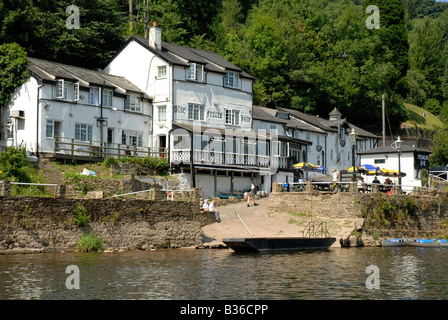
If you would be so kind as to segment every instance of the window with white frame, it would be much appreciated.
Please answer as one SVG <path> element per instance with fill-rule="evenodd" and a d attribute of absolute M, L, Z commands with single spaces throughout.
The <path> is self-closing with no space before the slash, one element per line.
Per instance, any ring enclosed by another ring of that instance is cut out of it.
<path fill-rule="evenodd" d="M 105 107 L 112 107 L 113 101 L 113 91 L 108 89 L 103 89 L 102 92 L 102 105 Z"/>
<path fill-rule="evenodd" d="M 196 63 L 189 63 L 189 66 L 187 70 L 187 79 L 192 80 L 197 80 L 197 72 Z"/>
<path fill-rule="evenodd" d="M 225 109 L 225 123 L 231 125 L 240 125 L 240 110 L 232 109 Z"/>
<path fill-rule="evenodd" d="M 59 79 L 57 82 L 56 86 L 55 95 L 57 99 L 67 100 L 68 98 L 68 89 L 67 84 L 64 79 Z"/>
<path fill-rule="evenodd" d="M 163 66 L 158 66 L 158 74 L 157 79 L 162 79 L 167 78 L 167 66 L 165 65 Z"/>
<path fill-rule="evenodd" d="M 234 88 L 238 88 L 239 86 L 239 74 L 232 72 L 227 72 L 225 76 L 224 77 L 224 86 L 227 87 Z"/>
<path fill-rule="evenodd" d="M 205 108 L 203 105 L 189 104 L 188 107 L 188 119 L 190 120 L 194 120 L 205 121 Z"/>
<path fill-rule="evenodd" d="M 138 131 L 126 130 L 122 130 L 122 144 L 128 145 L 131 146 L 142 146 L 143 144 L 143 133 Z"/>
<path fill-rule="evenodd" d="M 46 123 L 46 138 L 54 138 L 54 121 L 52 120 L 47 120 Z"/>
<path fill-rule="evenodd" d="M 189 66 L 186 72 L 186 79 L 188 80 L 192 80 L 201 82 L 203 81 L 204 67 L 203 65 L 199 65 L 196 63 L 189 63 Z"/>
<path fill-rule="evenodd" d="M 98 89 L 96 88 L 91 88 L 89 89 L 88 98 L 88 102 L 86 103 L 93 105 L 98 105 Z"/>
<path fill-rule="evenodd" d="M 10 119 L 6 124 L 6 139 L 13 139 L 14 137 L 14 125 L 12 121 Z"/>
<path fill-rule="evenodd" d="M 167 118 L 166 117 L 166 105 L 162 105 L 164 106 L 160 106 L 156 107 L 158 108 L 158 118 L 157 118 L 159 122 L 165 122 Z"/>
<path fill-rule="evenodd" d="M 77 101 L 79 100 L 79 83 L 75 83 L 73 86 L 73 91 L 74 95 L 73 97 L 74 99 L 72 100 Z"/>
<path fill-rule="evenodd" d="M 92 140 L 92 126 L 90 125 L 85 124 L 75 123 L 75 139 L 85 141 Z"/>
<path fill-rule="evenodd" d="M 141 112 L 141 103 L 142 105 L 141 99 L 139 96 L 135 95 L 126 95 L 124 108 L 127 110 L 139 112 Z"/>

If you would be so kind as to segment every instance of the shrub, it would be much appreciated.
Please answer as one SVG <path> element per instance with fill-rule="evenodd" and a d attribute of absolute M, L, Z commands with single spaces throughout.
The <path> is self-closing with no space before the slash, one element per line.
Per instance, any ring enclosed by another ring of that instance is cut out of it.
<path fill-rule="evenodd" d="M 93 252 L 104 251 L 104 244 L 102 239 L 90 233 L 88 234 L 83 234 L 77 241 L 75 250 L 78 252 Z"/>
<path fill-rule="evenodd" d="M 106 157 L 103 163 L 105 167 L 109 168 L 116 165 L 118 162 L 118 160 L 112 157 Z"/>
<path fill-rule="evenodd" d="M 87 216 L 87 211 L 86 209 L 83 205 L 79 204 L 78 204 L 76 208 L 74 210 L 75 216 L 74 220 L 77 225 L 79 226 L 83 226 L 91 222 L 91 220 L 90 216 Z"/>

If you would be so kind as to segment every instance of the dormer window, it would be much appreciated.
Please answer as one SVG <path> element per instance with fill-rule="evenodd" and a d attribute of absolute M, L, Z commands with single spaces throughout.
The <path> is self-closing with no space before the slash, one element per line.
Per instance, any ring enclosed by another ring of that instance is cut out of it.
<path fill-rule="evenodd" d="M 234 88 L 238 88 L 239 86 L 239 74 L 232 72 L 227 72 L 224 78 L 224 86 L 227 87 Z"/>
<path fill-rule="evenodd" d="M 139 96 L 133 95 L 126 95 L 124 109 L 127 110 L 139 112 L 141 112 L 141 99 Z"/>
<path fill-rule="evenodd" d="M 187 80 L 197 81 L 202 82 L 203 80 L 204 67 L 203 65 L 199 65 L 196 63 L 189 63 L 189 66 L 187 70 L 186 77 Z"/>
<path fill-rule="evenodd" d="M 56 98 L 59 99 L 63 99 L 61 100 L 67 99 L 68 93 L 67 83 L 62 79 L 60 79 L 57 81 L 56 92 Z"/>
<path fill-rule="evenodd" d="M 283 112 L 279 111 L 276 113 L 276 117 L 288 120 L 290 119 L 289 114 L 287 112 Z"/>
<path fill-rule="evenodd" d="M 113 91 L 108 89 L 103 89 L 102 92 L 102 106 L 105 107 L 112 107 L 113 97 Z"/>

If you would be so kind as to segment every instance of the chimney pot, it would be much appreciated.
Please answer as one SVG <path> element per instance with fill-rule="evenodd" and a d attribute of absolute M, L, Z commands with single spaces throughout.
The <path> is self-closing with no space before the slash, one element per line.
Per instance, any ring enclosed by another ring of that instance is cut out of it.
<path fill-rule="evenodd" d="M 149 34 L 149 45 L 152 49 L 160 51 L 161 49 L 161 28 L 157 26 L 157 22 L 155 20 L 152 27 L 150 27 Z"/>

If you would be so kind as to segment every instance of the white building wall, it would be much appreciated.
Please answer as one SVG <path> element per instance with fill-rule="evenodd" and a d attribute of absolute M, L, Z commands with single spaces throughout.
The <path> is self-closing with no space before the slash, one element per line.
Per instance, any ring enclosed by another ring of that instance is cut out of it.
<path fill-rule="evenodd" d="M 410 152 L 400 154 L 400 164 L 402 172 L 406 173 L 406 176 L 401 178 L 404 191 L 412 191 L 412 187 L 421 187 L 421 180 L 416 169 L 414 169 L 414 154 Z M 361 165 L 368 164 L 376 165 L 381 168 L 385 168 L 391 170 L 398 170 L 398 153 L 386 153 L 384 154 L 371 154 L 361 155 Z M 385 163 L 375 164 L 375 159 L 381 159 L 385 161 Z M 370 182 L 373 180 L 373 176 L 366 176 L 366 182 Z M 378 178 L 382 184 L 386 177 L 382 176 L 378 176 Z M 394 183 L 398 183 L 398 178 L 392 178 L 394 181 Z"/>
<path fill-rule="evenodd" d="M 25 110 L 25 119 L 11 119 L 14 123 L 14 140 L 6 141 L 6 146 L 26 147 L 27 151 L 53 152 L 54 142 L 54 137 L 46 137 L 47 120 L 51 120 L 60 124 L 59 131 L 54 133 L 60 137 L 75 138 L 75 123 L 88 125 L 92 127 L 92 141 L 101 141 L 101 129 L 103 133 L 103 142 L 107 142 L 107 128 L 113 129 L 113 143 L 121 143 L 122 130 L 128 130 L 142 132 L 143 146 L 149 146 L 149 138 L 151 131 L 151 124 L 150 120 L 151 106 L 148 102 L 142 102 L 142 113 L 124 111 L 124 98 L 113 96 L 113 107 L 103 107 L 103 117 L 107 118 L 108 124 L 102 128 L 97 125 L 97 119 L 100 115 L 100 107 L 87 104 L 87 91 L 80 90 L 80 98 L 78 102 L 53 99 L 54 86 L 47 84 L 40 88 L 39 114 L 37 111 L 37 92 L 38 84 L 36 78 L 32 78 L 18 89 L 6 111 L 3 115 L 2 124 L 6 125 L 13 110 Z M 61 146 L 61 148 L 69 148 L 69 146 Z M 40 146 L 36 146 L 38 140 Z"/>
<path fill-rule="evenodd" d="M 36 151 L 37 142 L 36 135 L 36 130 L 37 120 L 36 116 L 37 102 L 37 95 L 38 85 L 37 81 L 33 76 L 29 80 L 16 90 L 8 106 L 4 110 L 1 120 L 5 130 L 3 138 L 6 138 L 6 125 L 8 121 L 12 121 L 14 135 L 14 139 L 3 140 L 4 146 L 11 147 L 24 147 L 29 151 Z M 13 112 L 21 110 L 24 111 L 25 116 L 24 119 L 10 118 Z"/>

